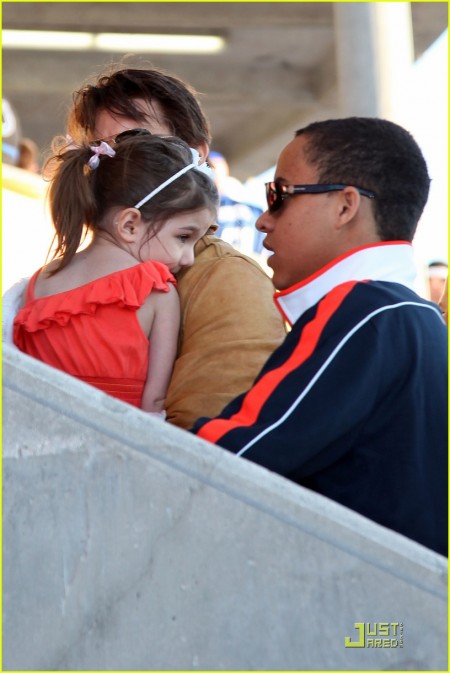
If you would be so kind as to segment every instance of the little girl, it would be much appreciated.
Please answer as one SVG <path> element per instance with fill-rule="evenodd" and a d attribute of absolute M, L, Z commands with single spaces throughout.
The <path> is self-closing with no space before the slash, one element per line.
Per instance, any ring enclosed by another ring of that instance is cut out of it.
<path fill-rule="evenodd" d="M 177 138 L 162 138 L 141 130 L 125 132 L 116 137 L 114 149 L 104 142 L 65 150 L 51 159 L 56 165 L 49 192 L 51 213 L 56 232 L 56 251 L 51 262 L 33 274 L 25 291 L 24 304 L 14 320 L 14 342 L 20 350 L 86 382 L 117 398 L 151 412 L 163 412 L 166 393 L 176 354 L 180 317 L 179 301 L 173 274 L 193 264 L 195 244 L 216 219 L 217 190 L 204 167 L 198 165 L 198 154 Z M 80 250 L 80 246 L 89 231 L 93 237 L 88 247 Z"/>

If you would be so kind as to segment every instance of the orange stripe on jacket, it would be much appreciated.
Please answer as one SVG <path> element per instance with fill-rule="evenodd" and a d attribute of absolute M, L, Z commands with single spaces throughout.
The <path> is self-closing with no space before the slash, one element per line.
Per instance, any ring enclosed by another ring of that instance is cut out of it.
<path fill-rule="evenodd" d="M 221 437 L 230 431 L 238 427 L 248 427 L 255 423 L 263 405 L 285 377 L 297 368 L 313 354 L 322 333 L 330 319 L 357 282 L 351 281 L 342 284 L 330 292 L 319 303 L 315 318 L 305 326 L 301 338 L 288 360 L 279 367 L 266 373 L 249 391 L 243 400 L 241 409 L 228 419 L 213 419 L 200 428 L 197 435 L 213 443 L 217 443 Z"/>

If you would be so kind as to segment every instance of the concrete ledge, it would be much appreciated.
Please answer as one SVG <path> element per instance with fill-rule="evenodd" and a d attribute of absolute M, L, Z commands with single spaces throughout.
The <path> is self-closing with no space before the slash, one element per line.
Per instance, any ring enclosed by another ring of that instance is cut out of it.
<path fill-rule="evenodd" d="M 447 670 L 447 561 L 437 554 L 330 501 L 178 429 L 154 419 L 6 346 L 3 358 L 3 518 L 3 670 Z M 355 623 L 386 624 L 390 635 L 366 636 L 370 639 L 390 640 L 389 647 L 345 647 L 345 637 L 359 641 Z"/>

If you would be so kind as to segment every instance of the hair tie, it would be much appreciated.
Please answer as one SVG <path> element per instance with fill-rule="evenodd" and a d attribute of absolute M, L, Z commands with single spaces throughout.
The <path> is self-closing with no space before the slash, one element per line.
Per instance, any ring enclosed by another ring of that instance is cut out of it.
<path fill-rule="evenodd" d="M 100 145 L 90 146 L 91 151 L 93 152 L 93 155 L 86 164 L 93 170 L 97 168 L 99 164 L 100 160 L 100 155 L 108 156 L 112 158 L 114 157 L 116 153 L 114 149 L 110 145 L 104 141 L 101 141 Z"/>

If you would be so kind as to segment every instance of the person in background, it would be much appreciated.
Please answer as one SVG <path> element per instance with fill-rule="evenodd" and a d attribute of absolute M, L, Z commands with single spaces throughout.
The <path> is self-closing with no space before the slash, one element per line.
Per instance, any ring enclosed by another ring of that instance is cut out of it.
<path fill-rule="evenodd" d="M 22 138 L 19 143 L 19 156 L 17 164 L 18 167 L 38 174 L 40 170 L 39 165 L 39 150 L 37 144 L 29 138 Z"/>
<path fill-rule="evenodd" d="M 441 261 L 433 261 L 428 264 L 427 271 L 427 275 L 429 294 L 429 298 L 434 302 L 439 304 L 444 291 L 445 286 L 448 274 L 448 263 Z"/>
<path fill-rule="evenodd" d="M 447 329 L 437 306 L 414 293 L 415 270 L 411 242 L 428 196 L 430 182 L 424 157 L 409 132 L 388 120 L 357 117 L 316 122 L 301 129 L 279 155 L 274 182 L 266 184 L 268 209 L 259 219 L 256 227 L 266 235 L 264 245 L 271 253 L 267 264 L 272 268 L 279 309 L 293 327 L 282 345 L 272 354 L 249 391 L 236 398 L 217 417 L 200 419 L 192 429 L 197 435 L 280 474 L 442 554 L 447 554 Z"/>
<path fill-rule="evenodd" d="M 21 137 L 21 130 L 20 123 L 13 107 L 7 98 L 2 98 L 2 163 L 10 165 L 17 166 L 19 158 L 19 144 Z"/>
<path fill-rule="evenodd" d="M 193 157 L 188 146 L 179 139 L 163 139 L 147 133 L 129 131 L 116 138 L 115 149 L 103 142 L 64 151 L 55 157 L 49 196 L 57 243 L 54 260 L 34 274 L 27 287 L 25 301 L 14 322 L 14 343 L 20 350 L 76 377 L 119 399 L 154 413 L 164 413 L 166 395 L 176 353 L 180 318 L 180 308 L 173 274 L 194 262 L 194 246 L 215 219 L 218 197 L 212 176 L 205 176 L 198 164 L 198 153 Z M 87 248 L 80 249 L 86 227 L 93 235 Z"/>
<path fill-rule="evenodd" d="M 166 400 L 167 421 L 188 429 L 200 415 L 215 415 L 237 394 L 251 385 L 259 369 L 285 336 L 285 327 L 273 301 L 273 286 L 270 279 L 255 262 L 213 234 L 217 226 L 212 226 L 195 246 L 195 261 L 192 267 L 177 273 L 177 287 L 180 300 L 181 320 L 178 352 Z M 123 131 L 140 127 L 157 134 L 178 136 L 199 152 L 201 161 L 205 160 L 209 152 L 210 134 L 209 125 L 192 88 L 175 76 L 156 69 L 120 68 L 108 74 L 102 74 L 76 92 L 68 118 L 66 145 L 104 139 L 114 147 L 114 138 Z M 15 301 L 11 294 L 7 297 L 8 315 L 14 314 Z M 11 320 L 4 313 L 4 333 L 9 340 Z M 22 291 L 20 287 L 12 289 L 18 297 Z"/>
<path fill-rule="evenodd" d="M 38 164 L 39 150 L 37 144 L 29 138 L 24 138 L 22 135 L 21 124 L 13 107 L 7 98 L 2 98 L 2 159 L 3 163 L 27 170 L 37 173 L 39 172 L 39 162 Z"/>
<path fill-rule="evenodd" d="M 438 304 L 441 310 L 444 321 L 448 326 L 448 277 L 445 281 L 444 288 L 440 298 Z"/>
<path fill-rule="evenodd" d="M 255 222 L 263 210 L 257 206 L 249 202 L 243 184 L 236 178 L 230 175 L 229 165 L 223 154 L 216 151 L 209 151 L 208 162 L 214 170 L 215 180 L 219 193 L 220 203 L 217 222 L 218 226 L 217 235 L 243 253 L 252 257 L 261 262 L 264 250 L 262 246 L 264 236 L 255 228 Z"/>
<path fill-rule="evenodd" d="M 21 162 L 21 148 L 23 140 L 20 121 L 13 107 L 8 100 L 3 99 L 2 116 L 3 149 L 2 182 L 2 292 L 9 295 L 2 298 L 2 326 L 7 329 L 9 342 L 12 338 L 12 322 L 14 315 L 14 308 L 20 300 L 20 290 L 21 280 L 29 277 L 46 259 L 54 232 L 48 211 L 48 206 L 46 197 L 48 184 L 39 173 L 32 170 L 25 170 Z M 11 302 L 8 290 L 19 282 L 19 286 L 11 291 L 16 299 Z M 11 310 L 7 311 L 10 304 Z"/>

